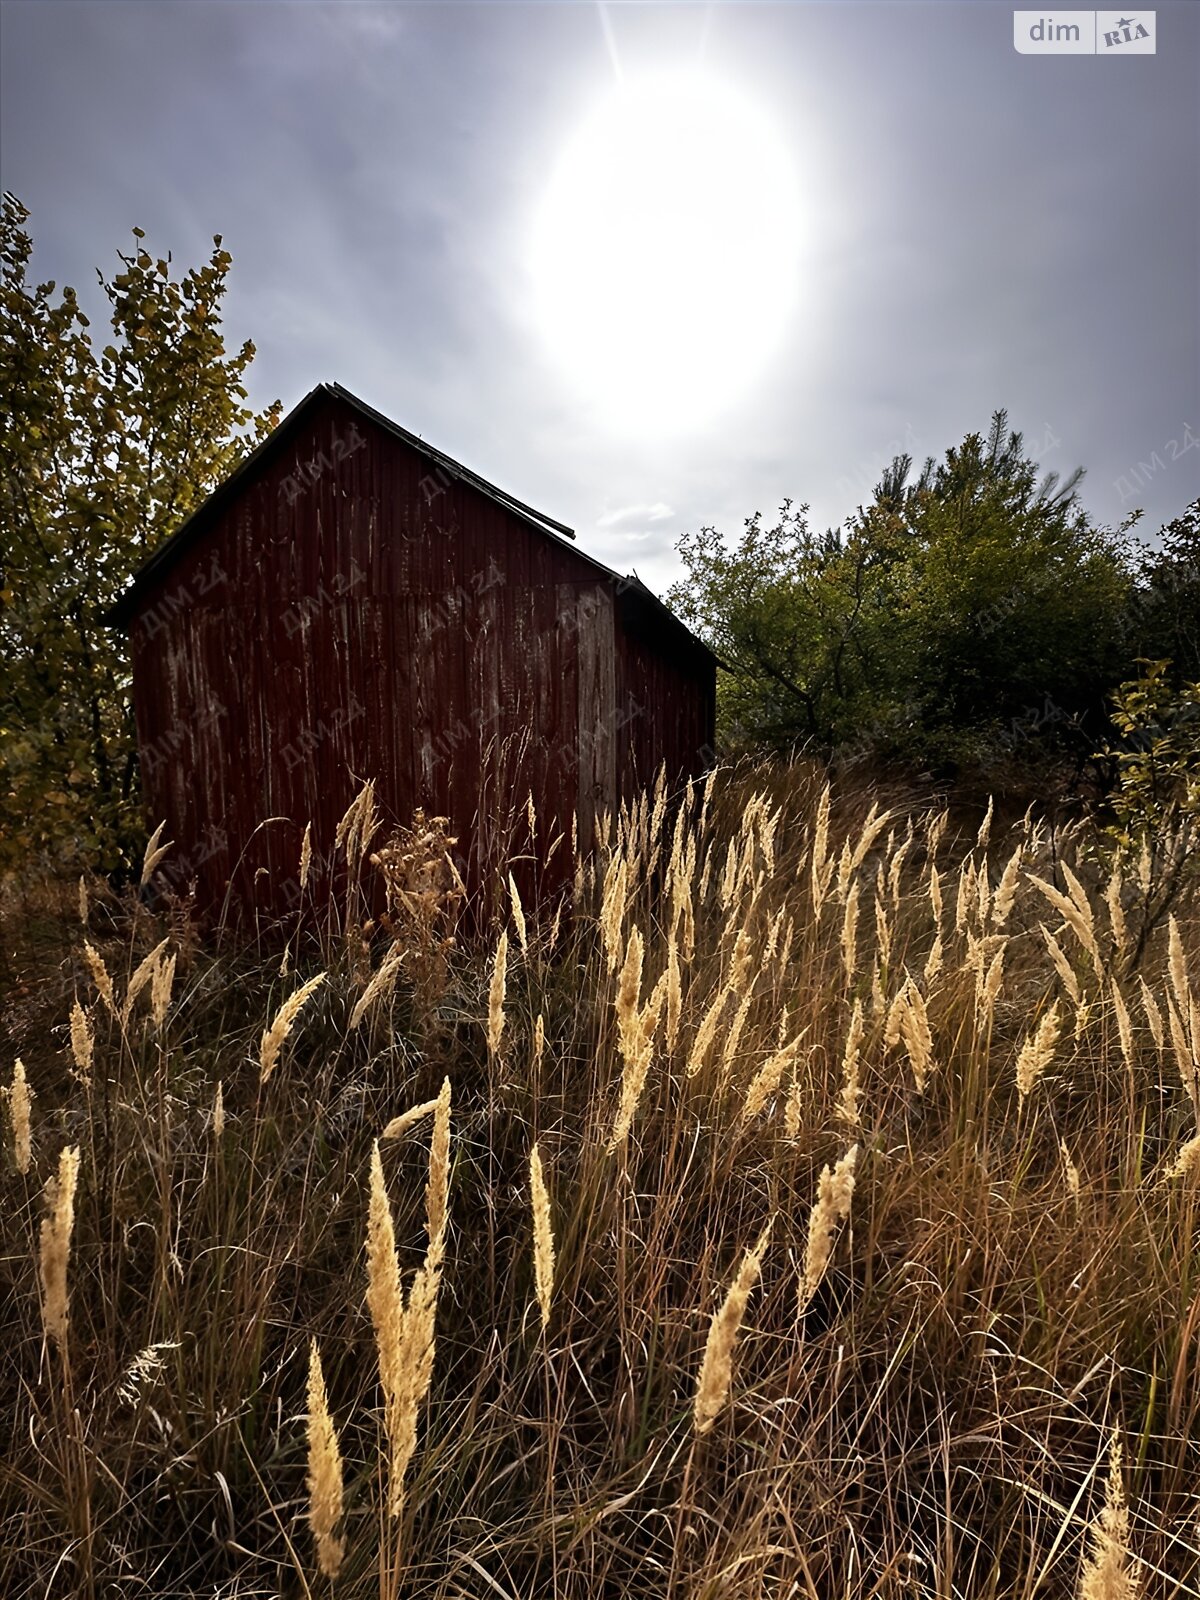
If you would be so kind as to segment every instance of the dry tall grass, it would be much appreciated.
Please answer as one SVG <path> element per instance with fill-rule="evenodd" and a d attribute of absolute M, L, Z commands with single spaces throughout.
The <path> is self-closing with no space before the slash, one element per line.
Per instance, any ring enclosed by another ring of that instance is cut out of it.
<path fill-rule="evenodd" d="M 612 820 L 574 867 L 575 906 L 522 904 L 508 862 L 495 863 L 497 923 L 476 948 L 452 933 L 459 886 L 439 861 L 447 826 L 437 818 L 383 847 L 371 790 L 346 814 L 338 842 L 352 873 L 389 873 L 390 916 L 373 944 L 342 903 L 319 936 L 309 902 L 263 951 L 208 948 L 185 923 L 90 882 L 6 923 L 4 1219 L 0 1591 L 6 1596 L 370 1595 L 513 1600 L 847 1600 L 1200 1595 L 1200 1017 L 1194 908 L 1143 940 L 1144 884 L 1097 868 L 1089 830 L 979 813 L 957 825 L 938 808 L 828 788 L 820 771 L 803 766 L 724 773 L 680 797 L 658 788 Z"/>

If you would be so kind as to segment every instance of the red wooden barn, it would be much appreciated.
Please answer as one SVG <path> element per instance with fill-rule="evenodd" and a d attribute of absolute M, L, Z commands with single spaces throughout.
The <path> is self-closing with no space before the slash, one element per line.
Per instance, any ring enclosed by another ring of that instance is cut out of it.
<path fill-rule="evenodd" d="M 661 762 L 672 785 L 703 770 L 712 761 L 716 658 L 635 578 L 622 578 L 574 546 L 572 531 L 514 499 L 333 384 L 316 387 L 139 572 L 108 618 L 129 632 L 143 784 L 149 814 L 175 845 L 162 867 L 180 888 L 195 880 L 200 906 L 212 910 L 230 893 L 236 907 L 281 915 L 296 903 L 299 844 L 310 821 L 317 875 L 331 862 L 335 825 L 365 779 L 373 779 L 385 822 L 407 823 L 417 807 L 451 818 L 467 883 L 478 886 L 501 819 L 535 802 L 540 850 L 562 832 L 551 875 L 558 883 L 572 876 L 572 820 L 586 849 L 599 814 L 653 779 Z"/>

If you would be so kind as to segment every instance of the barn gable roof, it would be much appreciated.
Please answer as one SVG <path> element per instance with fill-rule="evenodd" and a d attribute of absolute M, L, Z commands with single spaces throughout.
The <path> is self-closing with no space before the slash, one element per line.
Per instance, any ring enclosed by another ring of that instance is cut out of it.
<path fill-rule="evenodd" d="M 574 530 L 513 497 L 389 418 L 337 383 L 321 383 L 311 390 L 213 492 L 182 526 L 137 570 L 129 586 L 102 618 L 111 627 L 129 627 L 143 602 L 178 559 L 200 539 L 252 478 L 295 435 L 320 403 L 333 397 L 385 432 L 402 441 L 445 474 L 480 493 L 558 544 L 575 540 Z M 677 647 L 720 665 L 718 657 L 634 575 L 623 576 L 575 547 L 572 553 L 615 584 L 619 604 L 633 622 L 652 620 Z"/>

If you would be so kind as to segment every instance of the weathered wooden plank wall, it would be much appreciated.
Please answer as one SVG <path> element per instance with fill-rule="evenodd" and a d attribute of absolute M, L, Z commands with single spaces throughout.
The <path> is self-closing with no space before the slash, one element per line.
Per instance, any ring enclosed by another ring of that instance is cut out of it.
<path fill-rule="evenodd" d="M 408 822 L 415 807 L 450 816 L 462 843 L 464 871 L 477 883 L 500 845 L 487 830 L 503 823 L 503 846 L 530 853 L 524 797 L 533 792 L 541 850 L 557 830 L 568 836 L 578 806 L 583 844 L 591 841 L 593 813 L 650 776 L 664 758 L 672 778 L 699 770 L 712 737 L 712 668 L 698 659 L 677 660 L 625 625 L 620 585 L 578 551 L 441 469 L 331 396 L 253 476 L 142 598 L 131 628 L 135 699 L 149 812 L 179 844 L 168 868 L 180 883 L 195 877 L 202 906 L 219 907 L 229 884 L 239 905 L 280 915 L 296 900 L 299 841 L 310 820 L 318 855 L 313 887 L 323 893 L 323 866 L 339 818 L 364 779 L 373 776 L 387 822 Z M 556 882 L 569 879 L 573 862 L 566 845 L 556 853 Z M 513 838 L 506 819 L 519 813 Z"/>

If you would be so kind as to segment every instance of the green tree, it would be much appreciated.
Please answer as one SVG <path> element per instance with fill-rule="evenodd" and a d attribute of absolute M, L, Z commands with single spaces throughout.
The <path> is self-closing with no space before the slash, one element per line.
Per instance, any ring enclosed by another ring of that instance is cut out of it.
<path fill-rule="evenodd" d="M 1000 410 L 986 438 L 973 432 L 914 477 L 911 457 L 898 456 L 884 473 L 868 507 L 860 507 L 843 529 L 816 540 L 790 507 L 773 530 L 752 517 L 738 546 L 729 551 L 712 528 L 685 538 L 679 548 L 690 577 L 671 597 L 733 669 L 721 701 L 725 726 L 748 740 L 780 745 L 803 737 L 834 748 L 858 741 L 925 760 L 953 760 L 1002 747 L 1023 729 L 1037 729 L 1044 739 L 1103 712 L 1104 696 L 1118 681 L 1130 658 L 1124 635 L 1132 583 L 1124 532 L 1091 527 L 1078 502 L 1079 471 L 1064 481 L 1040 472 Z"/>
<path fill-rule="evenodd" d="M 27 281 L 32 248 L 25 206 L 6 193 L 0 219 L 0 646 L 5 662 L 0 705 L 0 865 L 13 865 L 33 854 L 88 858 L 109 868 L 118 864 L 138 823 L 136 749 L 125 641 L 100 621 L 134 571 L 278 420 L 279 402 L 256 416 L 245 404 L 244 375 L 256 352 L 250 340 L 227 355 L 219 315 L 232 259 L 217 234 L 209 262 L 177 278 L 169 256 L 155 259 L 144 247 L 141 228 L 115 276 L 97 275 L 111 307 L 112 340 L 97 353 L 74 289 Z"/>
<path fill-rule="evenodd" d="M 1180 516 L 1162 527 L 1157 549 L 1146 548 L 1142 562 L 1136 614 L 1133 626 L 1140 652 L 1147 657 L 1168 659 L 1175 683 L 1200 681 L 1200 497 L 1187 506 Z"/>

